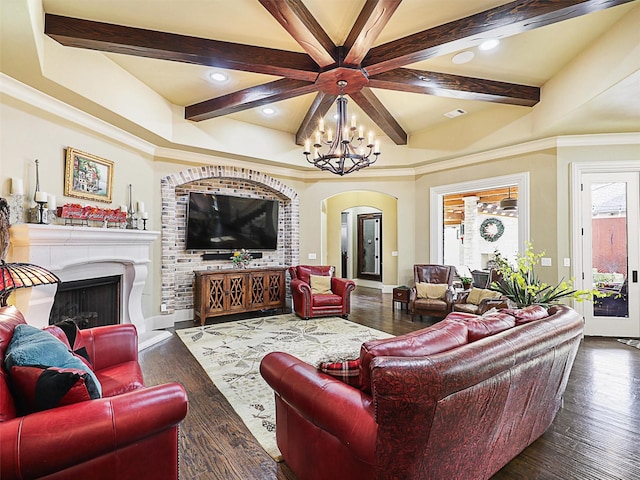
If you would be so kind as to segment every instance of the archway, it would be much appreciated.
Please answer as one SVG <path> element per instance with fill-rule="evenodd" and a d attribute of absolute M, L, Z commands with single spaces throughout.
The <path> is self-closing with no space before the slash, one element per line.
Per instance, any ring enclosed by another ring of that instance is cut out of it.
<path fill-rule="evenodd" d="M 373 191 L 353 191 L 342 193 L 329 197 L 323 201 L 322 210 L 325 217 L 323 222 L 326 226 L 323 242 L 327 246 L 323 253 L 323 263 L 339 267 L 342 263 L 341 239 L 342 235 L 342 212 L 359 207 L 373 207 L 382 213 L 383 220 L 382 225 L 382 282 L 377 282 L 359 279 L 354 279 L 358 285 L 369 286 L 380 289 L 384 292 L 391 292 L 398 281 L 397 244 L 397 198 L 387 194 Z"/>

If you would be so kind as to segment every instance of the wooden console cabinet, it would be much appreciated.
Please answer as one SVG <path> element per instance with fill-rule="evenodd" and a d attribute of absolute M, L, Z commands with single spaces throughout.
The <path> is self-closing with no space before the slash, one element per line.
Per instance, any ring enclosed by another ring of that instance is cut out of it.
<path fill-rule="evenodd" d="M 194 312 L 194 321 L 204 325 L 207 318 L 229 314 L 269 309 L 280 309 L 284 312 L 286 306 L 285 267 L 263 268 L 236 270 L 195 271 Z"/>

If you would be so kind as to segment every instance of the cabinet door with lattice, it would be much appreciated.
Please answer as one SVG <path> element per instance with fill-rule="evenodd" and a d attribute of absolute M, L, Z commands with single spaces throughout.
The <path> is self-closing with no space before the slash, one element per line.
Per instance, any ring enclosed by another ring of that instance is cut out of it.
<path fill-rule="evenodd" d="M 265 274 L 265 308 L 285 308 L 285 270 L 280 271 L 270 271 Z"/>
<path fill-rule="evenodd" d="M 248 305 L 246 290 L 248 282 L 248 274 L 243 273 L 225 275 L 225 297 L 224 310 L 230 313 L 236 311 L 244 311 Z"/>

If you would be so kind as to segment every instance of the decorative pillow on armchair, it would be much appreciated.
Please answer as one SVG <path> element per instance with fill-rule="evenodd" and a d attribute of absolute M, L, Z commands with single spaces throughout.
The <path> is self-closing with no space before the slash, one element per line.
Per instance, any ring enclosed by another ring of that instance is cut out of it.
<path fill-rule="evenodd" d="M 361 388 L 360 375 L 360 359 L 358 359 L 342 361 L 328 362 L 321 362 L 318 367 L 318 370 L 324 373 L 332 376 L 356 388 Z"/>
<path fill-rule="evenodd" d="M 13 366 L 10 371 L 10 376 L 12 383 L 13 389 L 18 398 L 17 404 L 22 415 L 89 400 L 100 398 L 100 394 L 89 373 L 83 369 L 31 366 Z"/>
<path fill-rule="evenodd" d="M 67 393 L 62 394 L 62 398 L 69 394 L 68 399 L 86 398 L 76 390 L 70 392 L 79 381 L 85 385 L 89 398 L 98 398 L 102 395 L 101 386 L 93 371 L 82 361 L 71 353 L 66 345 L 56 337 L 47 332 L 26 324 L 21 324 L 16 326 L 5 356 L 5 367 L 10 375 L 12 384 L 21 386 L 26 394 L 32 393 L 36 395 L 45 384 L 49 391 L 61 392 L 66 389 Z M 35 397 L 22 406 L 41 404 Z M 23 369 L 14 367 L 35 367 L 31 369 Z M 51 383 L 62 382 L 54 388 Z M 45 372 L 50 367 L 54 367 L 51 371 Z"/>
<path fill-rule="evenodd" d="M 67 319 L 50 326 L 44 327 L 43 330 L 48 332 L 57 338 L 78 358 L 84 362 L 87 366 L 93 370 L 93 365 L 89 356 L 79 329 L 76 323 L 72 319 Z"/>
<path fill-rule="evenodd" d="M 480 289 L 473 287 L 467 298 L 467 303 L 473 304 L 475 305 L 479 305 L 481 301 L 487 298 L 489 299 L 498 298 L 501 296 L 500 292 L 495 291 L 487 289 Z"/>
<path fill-rule="evenodd" d="M 422 282 L 418 282 L 416 285 L 417 298 L 438 299 L 444 299 L 446 295 L 449 285 L 447 284 L 438 284 Z"/>
<path fill-rule="evenodd" d="M 310 286 L 313 294 L 332 294 L 331 285 L 331 276 L 314 275 L 310 275 Z"/>

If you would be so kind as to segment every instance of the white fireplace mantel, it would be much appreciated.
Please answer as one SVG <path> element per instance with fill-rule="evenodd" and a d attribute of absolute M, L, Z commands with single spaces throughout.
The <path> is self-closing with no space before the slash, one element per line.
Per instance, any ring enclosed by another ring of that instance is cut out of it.
<path fill-rule="evenodd" d="M 133 323 L 138 331 L 141 343 L 148 341 L 152 332 L 146 332 L 146 324 L 142 309 L 142 296 L 148 274 L 151 244 L 159 237 L 159 232 L 154 231 L 74 226 L 27 224 L 17 224 L 10 227 L 11 242 L 10 261 L 32 263 L 43 267 L 55 273 L 63 282 L 95 278 L 113 275 L 122 275 L 122 297 L 120 317 L 122 323 Z M 57 286 L 52 284 L 38 287 L 16 290 L 16 305 L 22 312 L 27 322 L 39 328 L 47 325 Z"/>

